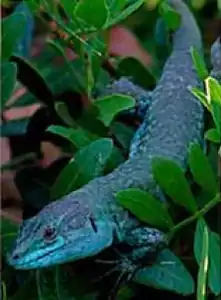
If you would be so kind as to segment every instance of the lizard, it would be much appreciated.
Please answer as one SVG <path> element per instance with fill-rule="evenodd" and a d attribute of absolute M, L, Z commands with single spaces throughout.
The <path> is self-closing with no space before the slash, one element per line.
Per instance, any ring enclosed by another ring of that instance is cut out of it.
<path fill-rule="evenodd" d="M 210 58 L 212 66 L 212 70 L 210 74 L 213 77 L 221 84 L 221 36 L 219 36 L 212 45 L 211 50 Z"/>
<path fill-rule="evenodd" d="M 8 257 L 8 263 L 17 269 L 29 269 L 42 268 L 95 256 L 112 245 L 124 242 L 133 248 L 129 256 L 132 268 L 138 264 L 149 253 L 154 252 L 167 242 L 164 233 L 157 229 L 146 226 L 117 203 L 115 195 L 118 191 L 132 187 L 140 188 L 158 194 L 158 187 L 153 177 L 151 161 L 155 157 L 162 157 L 174 160 L 183 170 L 187 169 L 188 146 L 191 142 L 202 140 L 204 125 L 204 110 L 201 103 L 195 99 L 188 89 L 191 86 L 202 86 L 193 65 L 190 52 L 190 45 L 202 52 L 201 34 L 195 20 L 188 7 L 182 0 L 167 0 L 181 16 L 181 25 L 173 34 L 173 49 L 163 69 L 161 77 L 156 87 L 151 94 L 151 101 L 144 118 L 143 122 L 137 131 L 131 144 L 129 158 L 110 173 L 104 176 L 97 177 L 81 188 L 44 207 L 37 215 L 25 221 L 21 227 L 13 250 Z"/>

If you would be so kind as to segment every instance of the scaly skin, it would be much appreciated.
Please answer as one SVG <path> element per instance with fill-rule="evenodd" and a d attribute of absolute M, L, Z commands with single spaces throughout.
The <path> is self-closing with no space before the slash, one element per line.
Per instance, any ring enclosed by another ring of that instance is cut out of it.
<path fill-rule="evenodd" d="M 135 99 L 135 103 L 136 103 L 135 107 L 126 111 L 121 113 L 124 114 L 136 116 L 143 120 L 149 107 L 152 100 L 152 91 L 147 91 L 142 88 L 141 87 L 136 85 L 127 78 L 126 77 L 122 77 L 118 80 L 114 81 L 103 90 L 99 92 L 100 95 L 105 96 L 118 93 L 133 97 Z"/>
<path fill-rule="evenodd" d="M 216 39 L 216 40 L 213 44 L 211 48 L 211 56 L 212 70 L 210 75 L 219 81 L 220 85 L 221 83 L 221 36 Z"/>
<path fill-rule="evenodd" d="M 145 227 L 125 210 L 116 203 L 114 195 L 120 190 L 132 187 L 147 189 L 158 194 L 158 189 L 152 175 L 151 162 L 153 157 L 162 157 L 173 160 L 185 170 L 187 165 L 188 148 L 191 142 L 201 140 L 203 128 L 203 109 L 201 105 L 192 95 L 188 89 L 191 85 L 195 87 L 201 85 L 194 69 L 189 50 L 191 45 L 202 51 L 201 36 L 194 18 L 185 4 L 180 0 L 170 0 L 169 2 L 182 16 L 182 25 L 173 35 L 173 51 L 166 63 L 160 80 L 152 95 L 152 101 L 141 126 L 138 130 L 131 145 L 130 158 L 108 175 L 94 179 L 82 188 L 45 207 L 38 215 L 24 222 L 17 239 L 15 248 L 8 260 L 11 265 L 18 269 L 28 269 L 45 267 L 93 256 L 115 243 L 125 242 L 132 246 L 133 250 L 130 257 L 135 262 L 143 258 L 146 254 L 153 252 L 165 242 L 164 234 L 153 228 Z M 51 233 L 47 229 L 51 229 Z"/>

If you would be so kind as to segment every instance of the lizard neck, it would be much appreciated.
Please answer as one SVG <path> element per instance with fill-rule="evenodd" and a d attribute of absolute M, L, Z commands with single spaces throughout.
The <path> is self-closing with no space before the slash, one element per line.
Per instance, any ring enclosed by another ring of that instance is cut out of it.
<path fill-rule="evenodd" d="M 145 190 L 146 188 L 151 189 L 151 185 L 155 186 L 152 174 L 151 159 L 147 153 L 143 153 L 143 154 L 130 159 L 120 165 L 113 171 L 105 176 L 94 179 L 93 181 L 89 183 L 88 187 L 94 195 L 93 194 L 93 199 L 96 199 L 96 208 L 92 205 L 96 210 L 94 213 L 99 215 L 99 210 L 103 213 L 105 205 L 106 209 L 106 215 L 112 220 L 108 220 L 113 223 L 113 228 L 117 234 L 117 238 L 119 241 L 124 239 L 124 235 L 129 230 L 136 227 L 140 222 L 135 218 L 126 210 L 118 204 L 115 197 L 116 193 L 122 190 L 133 187 L 134 188 L 140 188 Z"/>

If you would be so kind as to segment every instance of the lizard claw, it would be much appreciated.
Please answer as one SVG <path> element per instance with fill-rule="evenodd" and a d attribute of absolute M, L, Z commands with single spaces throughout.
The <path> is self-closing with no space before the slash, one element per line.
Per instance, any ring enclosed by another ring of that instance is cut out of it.
<path fill-rule="evenodd" d="M 141 265 L 134 264 L 134 262 L 126 255 L 120 252 L 115 248 L 114 249 L 114 250 L 120 258 L 115 260 L 104 260 L 96 259 L 95 262 L 98 263 L 110 265 L 114 265 L 114 267 L 112 268 L 104 274 L 93 280 L 93 282 L 97 282 L 106 277 L 109 276 L 115 272 L 119 272 L 119 275 L 114 285 L 109 294 L 108 299 L 109 300 L 115 299 L 116 294 L 120 287 L 121 286 L 127 283 L 131 280 L 135 273 L 141 266 Z"/>

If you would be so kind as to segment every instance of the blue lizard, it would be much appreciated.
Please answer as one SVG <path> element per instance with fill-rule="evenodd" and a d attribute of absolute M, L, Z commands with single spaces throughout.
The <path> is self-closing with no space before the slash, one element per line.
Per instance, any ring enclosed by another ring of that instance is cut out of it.
<path fill-rule="evenodd" d="M 142 124 L 135 135 L 131 145 L 129 159 L 108 175 L 96 178 L 83 187 L 46 206 L 38 215 L 24 222 L 19 234 L 14 248 L 8 259 L 9 264 L 18 269 L 27 269 L 40 268 L 82 259 L 96 255 L 109 246 L 123 242 L 131 246 L 133 250 L 128 258 L 131 263 L 129 268 L 132 272 L 146 255 L 155 251 L 165 245 L 166 241 L 164 233 L 154 228 L 146 227 L 115 201 L 115 195 L 118 191 L 131 187 L 143 188 L 158 195 L 158 189 L 152 175 L 151 162 L 153 157 L 162 157 L 173 160 L 186 171 L 187 165 L 188 147 L 191 142 L 201 140 L 204 126 L 204 111 L 202 106 L 187 89 L 191 86 L 202 86 L 193 66 L 190 53 L 190 46 L 194 46 L 202 53 L 202 45 L 200 32 L 194 18 L 185 3 L 180 0 L 170 0 L 168 1 L 180 14 L 182 19 L 180 28 L 173 35 L 173 50 L 164 67 L 161 78 L 151 96 L 152 100 L 147 111 Z M 124 262 L 119 266 L 124 267 Z"/>

